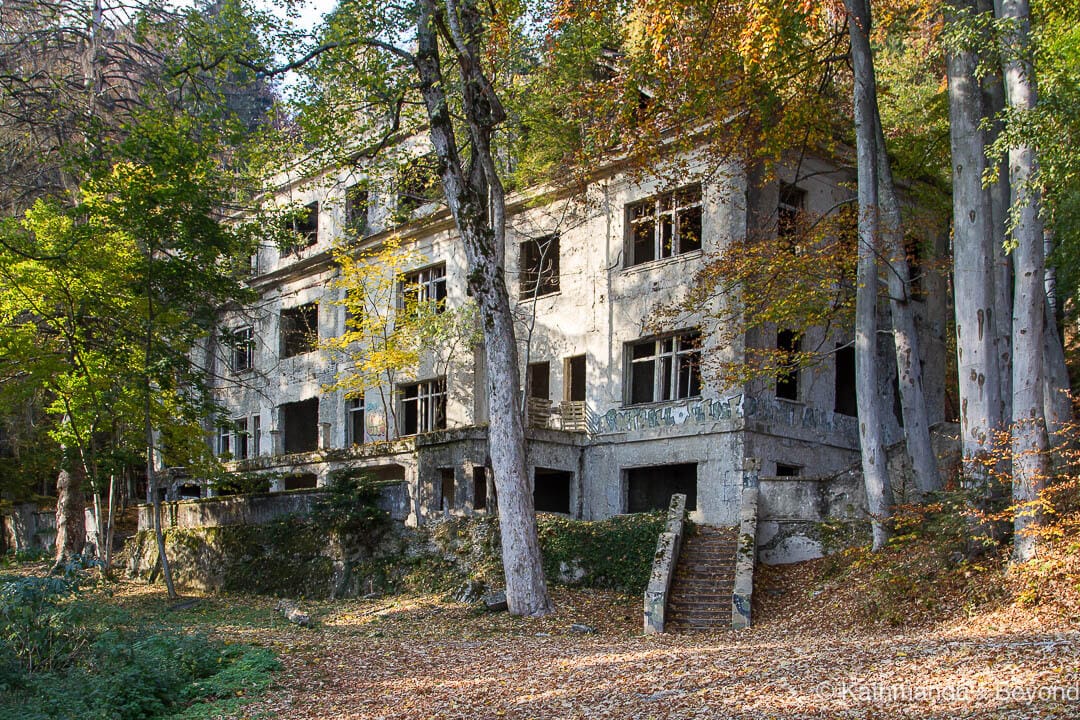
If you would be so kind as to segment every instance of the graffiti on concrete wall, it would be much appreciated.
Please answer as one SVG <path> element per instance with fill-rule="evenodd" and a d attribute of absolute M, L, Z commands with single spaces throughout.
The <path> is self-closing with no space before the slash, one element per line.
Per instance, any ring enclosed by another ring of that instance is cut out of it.
<path fill-rule="evenodd" d="M 592 432 L 602 434 L 636 431 L 651 428 L 680 426 L 698 424 L 730 424 L 733 430 L 748 418 L 765 425 L 791 427 L 826 432 L 852 432 L 856 428 L 855 419 L 817 408 L 779 400 L 773 397 L 757 397 L 745 394 L 740 394 L 720 399 L 706 398 L 645 407 L 612 408 L 592 419 Z"/>

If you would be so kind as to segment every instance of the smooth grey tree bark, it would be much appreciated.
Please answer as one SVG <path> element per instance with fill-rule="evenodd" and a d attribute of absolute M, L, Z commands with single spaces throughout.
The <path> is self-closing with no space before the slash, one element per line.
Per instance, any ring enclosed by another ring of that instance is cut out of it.
<path fill-rule="evenodd" d="M 980 491 L 986 491 L 989 480 L 983 460 L 992 449 L 996 433 L 1004 429 L 1006 418 L 1002 417 L 1001 370 L 998 364 L 994 282 L 992 212 L 982 181 L 987 166 L 985 140 L 980 124 L 983 118 L 981 89 L 975 75 L 977 59 L 973 50 L 953 48 L 947 54 L 947 65 L 953 186 L 954 281 L 958 381 L 964 472 L 967 482 Z M 957 22 L 959 17 L 975 12 L 975 0 L 950 0 L 947 15 L 948 22 Z"/>
<path fill-rule="evenodd" d="M 483 31 L 481 15 L 473 0 L 447 0 L 443 8 L 433 0 L 418 0 L 418 41 L 414 64 L 417 69 L 444 192 L 467 256 L 469 287 L 479 309 L 485 345 L 490 412 L 489 449 L 497 491 L 507 602 L 511 614 L 534 616 L 548 614 L 552 609 L 544 578 L 536 526 L 535 510 L 525 458 L 525 439 L 520 406 L 518 353 L 504 270 L 505 246 L 505 195 L 490 146 L 493 132 L 506 116 L 492 84 L 483 71 L 480 43 Z M 439 46 L 440 37 L 451 49 L 463 89 L 461 110 L 468 132 L 467 160 L 462 155 L 450 112 Z"/>
<path fill-rule="evenodd" d="M 921 356 L 910 284 L 910 269 L 904 244 L 902 219 L 880 120 L 875 90 L 876 82 L 868 37 L 861 36 L 859 42 L 867 45 L 858 52 L 868 55 L 871 90 L 871 111 L 875 120 L 875 145 L 879 214 L 879 232 L 883 242 L 892 329 L 906 448 L 911 464 L 915 486 L 921 500 L 931 493 L 941 489 L 942 483 L 930 436 L 930 426 L 922 377 Z"/>
<path fill-rule="evenodd" d="M 859 421 L 861 463 L 872 521 L 874 550 L 881 549 L 892 535 L 893 494 L 887 471 L 881 408 L 877 393 L 877 367 L 878 231 L 878 191 L 876 149 L 876 123 L 873 110 L 873 73 L 871 59 L 866 51 L 869 47 L 870 11 L 868 0 L 846 0 L 855 79 L 854 92 L 854 122 L 856 138 L 859 213 L 855 343 L 857 408 Z"/>
<path fill-rule="evenodd" d="M 1035 149 L 1025 143 L 1010 147 L 1008 160 L 1014 223 L 1012 231 L 1015 283 L 1012 323 L 1013 369 L 1012 419 L 1013 499 L 1017 509 L 1014 521 L 1014 561 L 1025 562 L 1036 556 L 1038 545 L 1036 528 L 1041 519 L 1036 503 L 1049 475 L 1048 439 L 1044 398 L 1044 345 L 1047 320 L 1046 313 L 1044 240 L 1040 212 L 1040 200 L 1035 180 L 1037 170 Z M 999 17 L 1007 22 L 1005 33 L 1006 57 L 1003 64 L 1007 102 L 1014 114 L 1034 110 L 1037 97 L 1032 65 L 1028 57 L 1030 50 L 1030 10 L 1027 0 L 1001 0 Z"/>

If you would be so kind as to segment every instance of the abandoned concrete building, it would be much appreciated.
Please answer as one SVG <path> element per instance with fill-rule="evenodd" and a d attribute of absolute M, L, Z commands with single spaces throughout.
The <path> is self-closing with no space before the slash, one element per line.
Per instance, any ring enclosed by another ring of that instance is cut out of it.
<path fill-rule="evenodd" d="M 754 188 L 737 166 L 686 175 L 682 184 L 667 179 L 637 180 L 616 168 L 598 175 L 584 192 L 525 193 L 511 197 L 505 265 L 518 328 L 531 477 L 537 509 L 588 520 L 667 507 L 673 492 L 686 493 L 690 519 L 703 524 L 737 525 L 745 461 L 753 457 L 764 477 L 821 477 L 840 471 L 858 460 L 853 354 L 844 337 L 810 328 L 802 341 L 839 348 L 820 367 L 789 372 L 778 380 L 721 388 L 702 360 L 711 356 L 738 359 L 747 342 L 792 343 L 792 333 L 781 327 L 772 336 L 722 344 L 709 306 L 674 326 L 658 329 L 654 322 L 658 309 L 682 298 L 700 268 L 729 242 L 753 232 L 786 233 L 785 219 L 798 212 L 825 213 L 849 196 L 849 173 L 822 161 L 806 160 L 765 188 Z M 413 525 L 444 516 L 490 512 L 495 503 L 484 430 L 488 413 L 482 352 L 470 347 L 433 347 L 405 378 L 353 397 L 329 388 L 350 369 L 348 358 L 319 348 L 319 340 L 341 335 L 347 319 L 332 248 L 346 241 L 356 252 L 382 246 L 392 238 L 421 257 L 398 284 L 398 295 L 434 299 L 450 309 L 467 304 L 465 260 L 449 214 L 442 205 L 405 196 L 388 183 L 347 171 L 283 182 L 277 202 L 304 205 L 298 245 L 284 250 L 266 242 L 252 259 L 251 283 L 260 301 L 225 313 L 222 336 L 206 350 L 214 358 L 217 398 L 227 411 L 206 428 L 228 468 L 267 476 L 271 491 L 321 486 L 337 467 L 364 467 L 380 480 L 395 481 L 395 515 Z M 191 483 L 180 488 L 182 497 L 208 492 Z"/>

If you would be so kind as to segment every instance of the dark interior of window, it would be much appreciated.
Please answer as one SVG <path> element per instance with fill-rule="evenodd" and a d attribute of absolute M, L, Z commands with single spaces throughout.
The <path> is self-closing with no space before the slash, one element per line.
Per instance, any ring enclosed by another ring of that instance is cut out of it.
<path fill-rule="evenodd" d="M 797 367 L 791 365 L 777 374 L 776 382 L 776 398 L 798 401 L 799 387 L 798 389 L 799 372 Z M 794 353 L 799 351 L 801 343 L 799 337 L 794 330 L 782 330 L 777 333 L 776 346 L 778 350 L 788 353 Z"/>
<path fill-rule="evenodd" d="M 439 508 L 445 510 L 452 510 L 455 506 L 455 472 L 453 468 L 441 468 L 439 472 L 439 496 L 437 499 Z"/>
<path fill-rule="evenodd" d="M 487 475 L 486 468 L 482 466 L 474 466 L 472 470 L 473 488 L 473 508 L 476 510 L 486 509 L 487 505 Z"/>
<path fill-rule="evenodd" d="M 542 296 L 559 291 L 560 287 L 559 266 L 560 247 L 558 233 L 540 238 L 525 240 L 520 245 L 520 295 L 524 299 Z"/>
<path fill-rule="evenodd" d="M 572 402 L 581 402 L 586 400 L 586 355 L 580 355 L 567 358 L 566 363 L 566 378 L 567 382 L 566 395 L 566 399 Z"/>
<path fill-rule="evenodd" d="M 550 388 L 549 384 L 550 372 L 550 364 L 546 362 L 528 364 L 527 377 L 528 395 L 533 398 L 550 399 Z"/>
<path fill-rule="evenodd" d="M 281 357 L 289 357 L 313 351 L 317 345 L 318 337 L 318 304 L 310 303 L 298 307 L 283 309 L 281 315 Z"/>
<path fill-rule="evenodd" d="M 627 503 L 628 513 L 647 512 L 655 510 L 665 510 L 669 507 L 672 495 L 680 492 L 687 496 L 687 510 L 696 510 L 697 476 L 697 463 L 685 463 L 628 469 L 626 472 L 628 487 Z"/>
<path fill-rule="evenodd" d="M 573 476 L 572 472 L 537 467 L 534 473 L 534 504 L 537 512 L 550 512 L 570 514 L 570 489 Z"/>
<path fill-rule="evenodd" d="M 788 464 L 776 463 L 776 471 L 775 475 L 778 477 L 795 477 L 800 475 L 800 467 Z"/>
<path fill-rule="evenodd" d="M 369 202 L 369 193 L 366 186 L 358 183 L 347 187 L 345 195 L 345 220 L 348 231 L 362 236 L 366 234 L 368 227 L 367 223 Z"/>
<path fill-rule="evenodd" d="M 850 416 L 857 416 L 855 356 L 854 347 L 846 346 L 837 348 L 834 358 L 835 366 L 834 389 L 834 412 Z"/>
<path fill-rule="evenodd" d="M 283 480 L 283 489 L 287 491 L 292 490 L 309 489 L 313 489 L 317 487 L 317 478 L 315 474 L 309 473 L 305 473 L 286 476 Z"/>
<path fill-rule="evenodd" d="M 316 450 L 318 446 L 318 419 L 319 401 L 317 397 L 306 400 L 280 405 L 280 415 L 283 432 L 284 453 L 310 452 Z"/>
<path fill-rule="evenodd" d="M 413 159 L 399 171 L 397 185 L 398 204 L 396 214 L 399 221 L 406 221 L 415 210 L 428 203 L 442 199 L 442 190 L 438 172 L 436 158 L 432 155 L 426 155 Z"/>
<path fill-rule="evenodd" d="M 794 185 L 784 183 L 780 185 L 777 213 L 777 238 L 788 240 L 794 243 L 800 234 L 799 223 L 805 201 L 805 191 Z"/>

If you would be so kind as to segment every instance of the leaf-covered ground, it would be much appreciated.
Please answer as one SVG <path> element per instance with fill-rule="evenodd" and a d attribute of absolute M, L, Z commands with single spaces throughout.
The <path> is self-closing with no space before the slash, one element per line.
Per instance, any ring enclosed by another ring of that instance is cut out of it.
<path fill-rule="evenodd" d="M 285 664 L 275 687 L 235 717 L 325 720 L 347 718 L 1069 718 L 1080 718 L 1080 623 L 1070 602 L 1017 603 L 1015 588 L 1003 590 L 1000 567 L 964 568 L 957 576 L 985 573 L 958 590 L 941 581 L 921 588 L 942 597 L 921 598 L 918 585 L 899 583 L 909 595 L 869 594 L 865 583 L 896 580 L 864 558 L 845 558 L 840 569 L 829 560 L 761 572 L 757 579 L 756 626 L 746 631 L 674 636 L 641 636 L 640 600 L 604 592 L 556 590 L 557 615 L 537 620 L 490 614 L 431 596 L 306 603 L 316 622 L 310 630 L 288 624 L 275 612 L 272 598 L 214 597 L 174 613 L 177 622 L 214 626 L 229 639 L 269 645 Z M 128 585 L 119 601 L 149 610 L 164 604 L 159 591 Z M 914 563 L 898 566 L 915 575 L 931 572 Z M 1056 572 L 1076 593 L 1076 574 Z M 575 633 L 574 622 L 593 626 L 595 633 Z M 910 618 L 888 603 L 912 606 Z"/>

